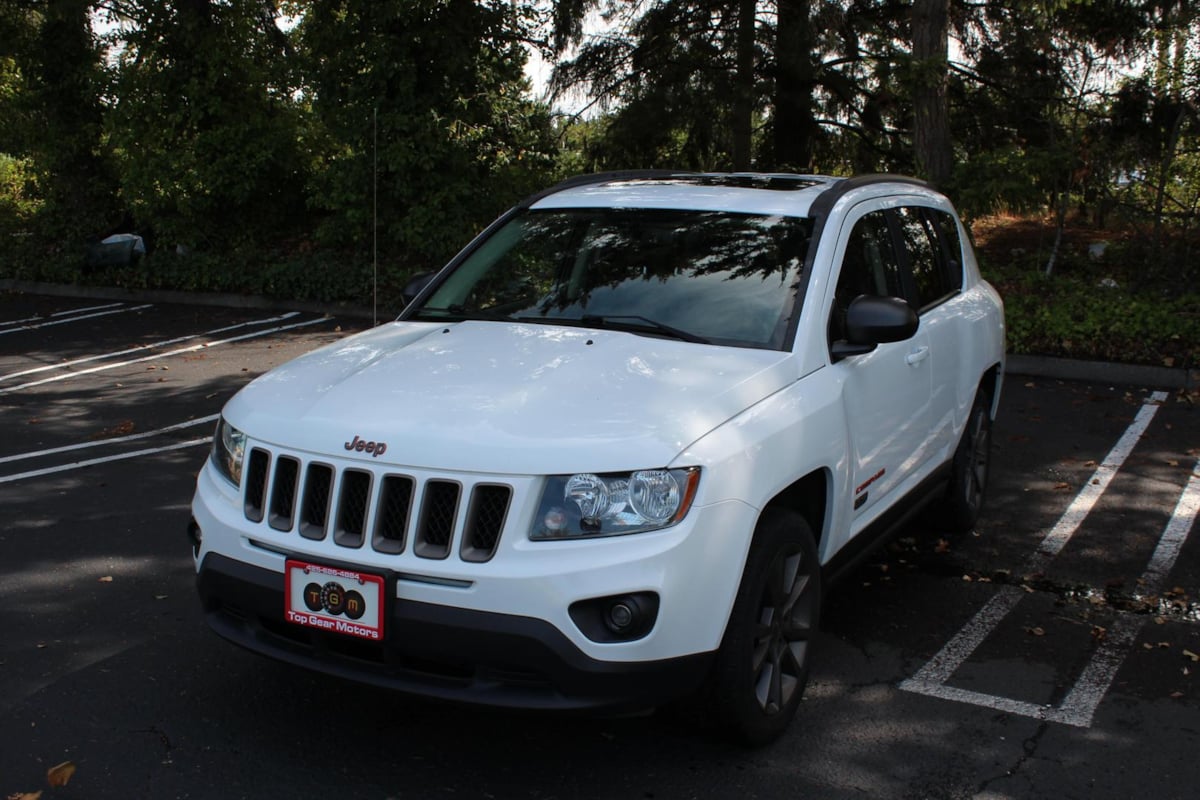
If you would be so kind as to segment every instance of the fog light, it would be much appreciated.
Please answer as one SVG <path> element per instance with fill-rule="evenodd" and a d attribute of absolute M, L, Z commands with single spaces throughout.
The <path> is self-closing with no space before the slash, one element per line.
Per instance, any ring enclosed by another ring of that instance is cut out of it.
<path fill-rule="evenodd" d="M 624 602 L 619 601 L 610 607 L 607 617 L 608 627 L 615 633 L 621 633 L 633 623 L 635 616 L 634 611 Z"/>
<path fill-rule="evenodd" d="M 635 641 L 647 635 L 654 628 L 659 609 L 659 596 L 652 592 L 637 592 L 629 594 L 587 599 L 573 603 L 569 609 L 569 614 L 582 633 L 589 639 L 596 642 L 610 643 Z"/>

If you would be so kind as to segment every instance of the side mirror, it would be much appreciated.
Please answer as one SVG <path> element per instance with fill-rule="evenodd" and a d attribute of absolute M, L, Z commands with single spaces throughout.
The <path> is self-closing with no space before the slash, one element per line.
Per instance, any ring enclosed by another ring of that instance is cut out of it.
<path fill-rule="evenodd" d="M 835 360 L 871 352 L 880 344 L 906 340 L 915 334 L 919 325 L 917 314 L 905 300 L 899 298 L 867 295 L 860 295 L 851 302 L 847 311 L 844 325 L 845 339 L 833 343 L 831 354 Z"/>
<path fill-rule="evenodd" d="M 434 272 L 422 272 L 412 277 L 404 287 L 401 292 L 403 302 L 407 307 L 414 300 L 429 283 L 436 273 Z"/>

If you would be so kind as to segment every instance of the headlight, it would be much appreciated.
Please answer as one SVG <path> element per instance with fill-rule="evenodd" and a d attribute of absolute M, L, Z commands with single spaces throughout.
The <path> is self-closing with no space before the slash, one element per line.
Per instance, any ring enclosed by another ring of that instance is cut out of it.
<path fill-rule="evenodd" d="M 246 437 L 244 433 L 235 428 L 222 417 L 218 421 L 214 435 L 211 456 L 212 461 L 217 471 L 236 486 L 240 484 Z"/>
<path fill-rule="evenodd" d="M 535 540 L 547 540 L 610 536 L 657 530 L 676 524 L 687 514 L 694 497 L 700 474 L 699 468 L 661 469 L 602 475 L 587 473 L 549 477 L 529 537 Z"/>

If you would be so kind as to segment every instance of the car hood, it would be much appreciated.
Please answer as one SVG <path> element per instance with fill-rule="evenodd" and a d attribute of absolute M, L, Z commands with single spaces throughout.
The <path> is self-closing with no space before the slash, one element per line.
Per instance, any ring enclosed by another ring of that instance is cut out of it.
<path fill-rule="evenodd" d="M 447 324 L 400 322 L 384 325 L 312 352 L 259 377 L 235 396 L 224 409 L 227 419 L 255 440 L 308 453 L 363 459 L 367 462 L 434 469 L 516 474 L 552 474 L 582 471 L 604 472 L 668 466 L 689 444 L 797 378 L 794 359 L 782 352 L 694 344 L 621 332 L 535 324 L 470 321 Z M 387 444 L 382 455 L 346 448 L 355 440 Z"/>

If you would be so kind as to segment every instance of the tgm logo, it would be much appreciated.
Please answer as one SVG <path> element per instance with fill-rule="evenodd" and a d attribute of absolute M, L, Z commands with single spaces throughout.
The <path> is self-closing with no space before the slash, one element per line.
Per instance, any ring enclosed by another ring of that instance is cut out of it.
<path fill-rule="evenodd" d="M 370 454 L 374 457 L 379 457 L 386 451 L 387 447 L 386 442 L 365 441 L 356 435 L 352 440 L 344 443 L 344 448 L 349 451 L 362 452 Z"/>
<path fill-rule="evenodd" d="M 357 591 L 352 590 L 348 591 L 339 583 L 331 581 L 322 585 L 314 582 L 307 584 L 304 590 L 304 602 L 309 610 L 315 612 L 324 612 L 335 616 L 344 615 L 353 620 L 360 619 L 366 610 L 365 598 Z"/>

